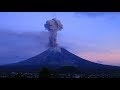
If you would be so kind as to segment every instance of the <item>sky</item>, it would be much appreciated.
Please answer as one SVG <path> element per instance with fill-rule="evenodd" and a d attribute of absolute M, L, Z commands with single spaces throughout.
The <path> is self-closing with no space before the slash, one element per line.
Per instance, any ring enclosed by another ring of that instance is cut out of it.
<path fill-rule="evenodd" d="M 6 64 L 13 63 L 25 60 L 38 54 L 39 54 L 48 49 L 47 45 L 48 43 L 49 31 L 45 30 L 44 25 L 46 21 L 51 19 L 55 17 L 61 21 L 64 27 L 62 31 L 58 31 L 58 38 L 57 36 L 59 46 L 64 48 L 78 56 L 93 62 L 110 65 L 120 66 L 120 24 L 119 26 L 120 20 L 120 13 L 118 12 L 0 12 L 0 65 Z"/>

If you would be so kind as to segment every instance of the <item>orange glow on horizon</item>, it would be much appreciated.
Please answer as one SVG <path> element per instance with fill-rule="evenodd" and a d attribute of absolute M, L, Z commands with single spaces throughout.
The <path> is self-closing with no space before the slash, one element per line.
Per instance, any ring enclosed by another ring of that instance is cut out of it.
<path fill-rule="evenodd" d="M 116 65 L 120 65 L 119 61 L 120 63 L 120 51 L 111 51 L 113 52 L 99 53 L 92 52 L 80 53 L 76 53 L 77 56 L 81 57 L 90 61 L 97 62 L 98 60 L 102 61 L 103 64 Z"/>

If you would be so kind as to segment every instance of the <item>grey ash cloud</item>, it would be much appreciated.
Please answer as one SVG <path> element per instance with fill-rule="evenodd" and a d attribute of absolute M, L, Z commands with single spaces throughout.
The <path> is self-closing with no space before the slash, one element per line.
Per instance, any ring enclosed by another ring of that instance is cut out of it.
<path fill-rule="evenodd" d="M 39 32 L 26 32 L 20 33 L 10 30 L 6 30 L 0 29 L 0 64 L 4 64 L 16 62 L 23 60 L 24 60 L 33 56 L 37 54 L 42 52 L 43 51 L 47 49 L 48 40 L 48 36 L 49 36 L 48 32 L 43 32 L 45 31 Z"/>

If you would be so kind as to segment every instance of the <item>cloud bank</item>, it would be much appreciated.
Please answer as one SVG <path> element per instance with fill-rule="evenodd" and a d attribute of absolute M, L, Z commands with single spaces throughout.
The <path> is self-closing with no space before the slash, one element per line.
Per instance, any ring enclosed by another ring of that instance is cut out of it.
<path fill-rule="evenodd" d="M 14 31 L 8 30 L 0 30 L 0 64 L 5 64 L 9 63 L 18 62 L 26 59 L 38 54 L 47 49 L 48 39 L 48 32 L 27 32 L 19 33 Z"/>

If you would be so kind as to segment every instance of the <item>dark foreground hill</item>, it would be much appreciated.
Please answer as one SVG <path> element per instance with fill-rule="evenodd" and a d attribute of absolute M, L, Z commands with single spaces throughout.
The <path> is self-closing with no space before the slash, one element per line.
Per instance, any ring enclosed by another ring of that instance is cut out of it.
<path fill-rule="evenodd" d="M 75 55 L 63 48 L 56 48 L 52 49 L 49 49 L 38 55 L 28 59 L 27 60 L 16 63 L 11 64 L 2 66 L 0 67 L 0 71 L 23 71 L 21 72 L 28 71 L 32 72 L 37 71 L 39 71 L 42 67 L 46 67 L 50 69 L 59 70 L 59 68 L 63 67 L 64 66 L 72 66 L 76 68 L 81 71 L 88 71 L 86 72 L 91 71 L 120 71 L 120 67 L 107 65 L 104 65 L 92 62 L 89 61 L 81 58 Z"/>

